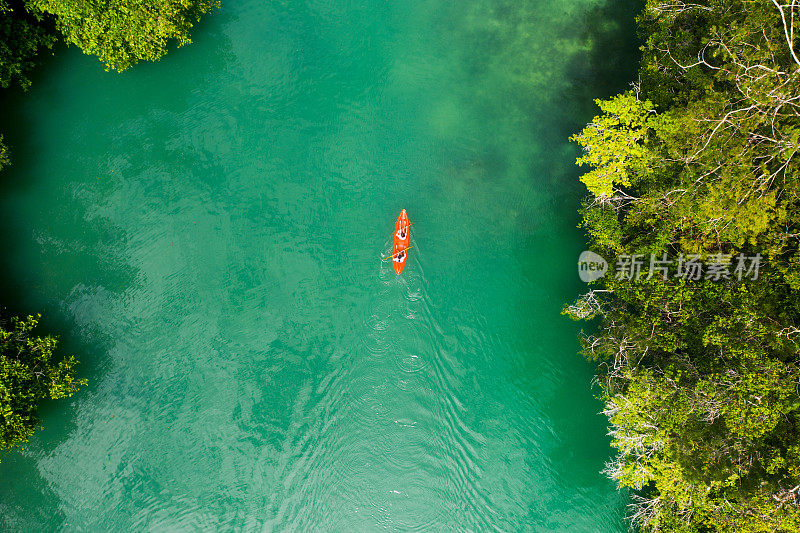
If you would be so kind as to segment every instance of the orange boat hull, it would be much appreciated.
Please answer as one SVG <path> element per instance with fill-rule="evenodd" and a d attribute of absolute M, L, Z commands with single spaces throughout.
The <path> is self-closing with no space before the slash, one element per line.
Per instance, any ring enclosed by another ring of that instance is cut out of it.
<path fill-rule="evenodd" d="M 392 259 L 394 266 L 395 272 L 399 275 L 404 268 L 407 260 L 408 250 L 410 239 L 410 226 L 408 216 L 404 208 L 399 215 L 396 222 L 392 253 Z M 403 235 L 402 229 L 405 229 L 405 235 Z M 400 254 L 401 251 L 405 253 Z"/>

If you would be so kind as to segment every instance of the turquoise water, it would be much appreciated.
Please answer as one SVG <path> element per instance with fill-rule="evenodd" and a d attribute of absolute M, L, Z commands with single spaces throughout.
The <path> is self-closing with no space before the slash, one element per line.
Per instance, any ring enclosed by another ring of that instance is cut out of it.
<path fill-rule="evenodd" d="M 630 55 L 632 5 L 582 1 L 286 1 L 225 0 L 223 9 L 197 25 L 193 44 L 121 75 L 104 72 L 97 62 L 73 49 L 60 50 L 37 71 L 31 92 L 8 98 L 0 115 L 15 161 L 2 178 L 0 213 L 5 304 L 17 312 L 45 311 L 44 328 L 61 333 L 65 350 L 78 355 L 90 384 L 70 400 L 48 403 L 42 411 L 44 429 L 20 452 L 5 455 L 0 464 L 0 519 L 5 530 L 62 530 L 429 531 L 456 530 L 623 531 L 626 497 L 599 473 L 611 453 L 599 404 L 590 386 L 592 367 L 577 355 L 579 326 L 559 315 L 562 306 L 581 291 L 574 264 L 583 244 L 575 209 L 582 193 L 567 136 L 591 116 L 590 99 L 620 88 L 634 66 Z M 413 248 L 402 277 L 380 260 L 401 207 L 411 217 Z"/>

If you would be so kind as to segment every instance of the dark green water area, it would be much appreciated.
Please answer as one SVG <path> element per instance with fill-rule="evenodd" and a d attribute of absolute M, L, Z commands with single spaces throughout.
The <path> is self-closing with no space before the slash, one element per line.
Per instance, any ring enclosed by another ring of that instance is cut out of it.
<path fill-rule="evenodd" d="M 559 314 L 584 288 L 577 276 L 576 258 L 585 245 L 576 210 L 584 191 L 568 137 L 595 113 L 591 99 L 623 90 L 636 69 L 635 2 L 464 0 L 223 0 L 223 8 L 196 25 L 192 44 L 120 75 L 110 72 L 75 48 L 62 48 L 36 70 L 31 91 L 4 98 L 0 119 L 14 162 L 0 177 L 0 243 L 3 304 L 14 313 L 44 312 L 43 330 L 60 334 L 64 353 L 75 353 L 90 384 L 69 400 L 47 403 L 42 410 L 43 431 L 0 462 L 0 525 L 4 530 L 129 531 L 243 530 L 248 531 L 624 531 L 627 497 L 600 473 L 612 453 L 589 364 L 577 354 L 579 326 Z M 413 247 L 402 277 L 380 260 L 401 207 L 411 215 Z"/>

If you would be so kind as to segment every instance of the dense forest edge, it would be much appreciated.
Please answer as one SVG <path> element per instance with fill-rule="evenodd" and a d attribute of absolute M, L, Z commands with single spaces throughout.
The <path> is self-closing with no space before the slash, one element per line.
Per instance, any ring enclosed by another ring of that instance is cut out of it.
<path fill-rule="evenodd" d="M 105 0 L 88 2 L 84 0 L 0 0 L 0 92 L 16 87 L 27 90 L 31 83 L 29 75 L 43 53 L 51 53 L 59 41 L 78 46 L 84 53 L 96 56 L 108 70 L 123 71 L 141 61 L 156 60 L 163 56 L 172 42 L 180 46 L 190 42 L 189 32 L 200 16 L 219 6 L 219 1 L 155 0 L 144 2 L 133 2 L 129 0 Z M 0 314 L 0 453 L 27 441 L 39 425 L 38 408 L 43 400 L 69 397 L 87 381 L 77 377 L 75 356 L 56 357 L 57 338 L 47 334 L 40 336 L 34 332 L 41 315 L 30 315 L 25 318 L 10 316 L 3 310 Z M 3 167 L 10 164 L 11 156 L 0 131 L 0 178 Z"/>
<path fill-rule="evenodd" d="M 598 365 L 596 373 L 616 455 L 605 470 L 611 478 L 634 493 L 630 516 L 632 526 L 644 531 L 724 531 L 733 532 L 800 531 L 800 217 L 800 179 L 796 154 L 800 148 L 800 49 L 793 22 L 800 21 L 800 3 L 771 0 L 708 0 L 692 3 L 649 0 L 637 20 L 643 43 L 639 78 L 626 93 L 598 102 L 601 113 L 573 138 L 584 150 L 577 163 L 589 169 L 580 179 L 590 191 L 580 210 L 592 251 L 608 260 L 608 272 L 564 312 L 576 319 L 597 319 L 595 333 L 582 335 L 583 354 Z"/>

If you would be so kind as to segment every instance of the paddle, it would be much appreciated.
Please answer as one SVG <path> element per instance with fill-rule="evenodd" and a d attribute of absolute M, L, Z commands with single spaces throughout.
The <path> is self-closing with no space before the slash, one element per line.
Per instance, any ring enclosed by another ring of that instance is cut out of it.
<path fill-rule="evenodd" d="M 410 246 L 406 248 L 395 253 L 391 255 L 386 257 L 382 257 L 382 261 L 388 260 L 388 259 L 392 258 L 397 255 L 414 247 L 412 246 Z"/>

